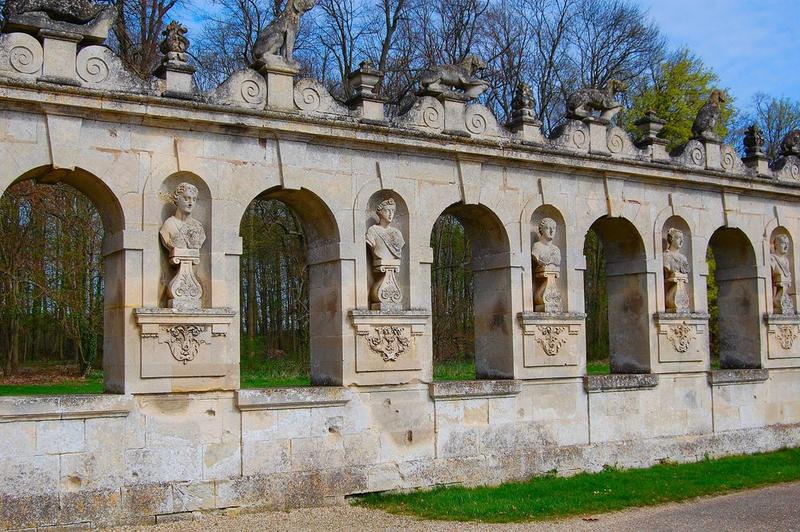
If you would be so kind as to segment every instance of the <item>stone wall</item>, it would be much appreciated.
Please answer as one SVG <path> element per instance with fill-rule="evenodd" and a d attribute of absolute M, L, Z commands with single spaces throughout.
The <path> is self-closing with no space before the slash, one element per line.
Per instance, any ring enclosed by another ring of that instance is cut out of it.
<path fill-rule="evenodd" d="M 354 86 L 360 95 L 344 107 L 314 80 L 296 80 L 291 68 L 244 69 L 210 92 L 197 92 L 183 50 L 173 50 L 153 83 L 134 81 L 96 33 L 32 32 L 26 18 L 0 37 L 0 192 L 24 179 L 73 185 L 96 204 L 104 224 L 104 372 L 106 396 L 0 399 L 0 524 L 7 528 L 168 520 L 202 510 L 277 508 L 339 503 L 345 495 L 448 483 L 494 483 L 548 472 L 597 471 L 606 465 L 635 466 L 797 446 L 800 429 L 800 326 L 793 280 L 799 278 L 793 238 L 800 230 L 800 163 L 794 146 L 770 163 L 757 149 L 742 161 L 732 147 L 703 134 L 670 155 L 655 134 L 663 123 L 650 116 L 638 140 L 599 117 L 567 118 L 549 139 L 524 108 L 507 127 L 464 94 L 420 95 L 405 113 L 388 118 L 382 99 L 371 92 L 378 75 L 364 70 Z M 243 214 L 254 198 L 282 200 L 297 215 L 308 239 L 312 388 L 239 390 L 239 229 Z M 472 241 L 477 381 L 432 383 L 431 230 L 440 214 L 457 216 Z M 587 376 L 583 248 L 590 228 L 602 239 L 607 256 L 613 376 Z M 175 190 L 188 190 L 206 239 L 191 246 L 165 246 L 159 233 L 176 211 Z M 711 248 L 717 263 L 723 370 L 710 371 L 706 252 Z M 178 260 L 203 289 L 181 310 L 169 295 Z M 396 256 L 377 251 L 371 229 L 389 237 Z M 195 338 L 181 354 L 167 333 Z M 379 287 L 400 298 L 375 297 Z"/>
<path fill-rule="evenodd" d="M 426 487 L 436 484 L 492 484 L 555 471 L 563 474 L 601 470 L 604 466 L 643 467 L 664 461 L 687 462 L 730 454 L 772 450 L 797 445 L 800 437 L 800 371 L 794 369 L 747 375 L 717 372 L 658 376 L 656 385 L 629 382 L 601 383 L 572 379 L 545 382 L 510 380 L 405 385 L 356 389 L 328 387 L 155 395 L 0 398 L 0 527 L 13 528 L 59 525 L 99 525 L 159 522 L 189 516 L 192 512 L 231 509 L 258 510 L 341 503 L 344 496 L 375 491 Z"/>

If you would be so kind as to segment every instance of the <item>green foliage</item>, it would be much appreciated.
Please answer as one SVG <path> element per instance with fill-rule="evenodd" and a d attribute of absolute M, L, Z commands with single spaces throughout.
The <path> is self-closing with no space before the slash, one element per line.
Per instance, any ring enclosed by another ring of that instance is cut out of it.
<path fill-rule="evenodd" d="M 608 297 L 606 285 L 605 264 L 605 256 L 601 241 L 595 231 L 591 229 L 587 233 L 584 248 L 584 254 L 586 258 L 586 270 L 584 274 L 584 281 L 587 338 L 587 361 L 603 361 L 607 362 L 610 355 L 608 325 Z"/>
<path fill-rule="evenodd" d="M 357 504 L 390 512 L 429 519 L 502 523 L 522 522 L 614 511 L 632 507 L 648 506 L 779 483 L 800 480 L 800 449 L 789 449 L 775 452 L 746 456 L 737 456 L 688 464 L 661 464 L 648 469 L 621 470 L 609 467 L 596 474 L 579 474 L 565 479 L 552 475 L 527 481 L 480 488 L 448 487 L 402 494 L 371 494 L 358 499 Z"/>
<path fill-rule="evenodd" d="M 476 378 L 476 371 L 474 361 L 456 360 L 446 360 L 438 362 L 434 366 L 434 381 L 450 381 L 473 380 Z"/>
<path fill-rule="evenodd" d="M 637 129 L 634 123 L 645 115 L 648 110 L 653 110 L 659 118 L 668 121 L 658 135 L 668 141 L 668 149 L 672 150 L 688 141 L 692 136 L 691 128 L 698 111 L 706 102 L 712 90 L 719 81 L 718 76 L 697 57 L 693 55 L 686 49 L 682 49 L 660 64 L 654 71 L 653 78 L 631 94 L 631 103 L 622 120 L 624 127 L 636 135 Z M 734 109 L 732 97 L 726 94 L 726 102 L 721 105 L 721 116 L 715 131 L 722 139 L 726 136 Z"/>
<path fill-rule="evenodd" d="M 610 363 L 608 359 L 601 359 L 603 360 L 587 361 L 587 369 L 586 371 L 588 375 L 605 375 L 611 373 L 610 368 Z"/>
<path fill-rule="evenodd" d="M 718 295 L 719 289 L 716 280 L 716 262 L 711 247 L 709 246 L 706 257 L 708 267 L 707 284 L 707 295 L 709 314 L 710 355 L 712 367 L 716 361 L 718 370 L 719 364 L 720 344 Z"/>

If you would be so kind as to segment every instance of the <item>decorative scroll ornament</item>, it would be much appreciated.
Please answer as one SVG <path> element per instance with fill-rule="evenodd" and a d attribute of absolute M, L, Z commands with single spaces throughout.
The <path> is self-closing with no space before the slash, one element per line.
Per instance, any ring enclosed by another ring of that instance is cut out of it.
<path fill-rule="evenodd" d="M 541 325 L 537 325 L 538 335 L 536 335 L 536 341 L 542 348 L 547 356 L 557 356 L 561 348 L 566 342 L 566 338 L 563 336 L 567 329 L 565 326 Z"/>
<path fill-rule="evenodd" d="M 692 343 L 696 337 L 694 327 L 684 323 L 681 324 L 669 327 L 667 331 L 667 336 L 676 352 L 685 353 L 690 349 Z"/>
<path fill-rule="evenodd" d="M 366 338 L 371 350 L 382 357 L 384 361 L 396 361 L 402 353 L 404 353 L 410 344 L 410 338 L 406 336 L 404 327 L 392 326 L 385 326 L 381 327 L 374 327 L 371 335 Z"/>
<path fill-rule="evenodd" d="M 164 330 L 166 338 L 161 342 L 167 344 L 173 357 L 184 365 L 195 359 L 199 351 L 201 343 L 209 344 L 208 339 L 204 337 L 206 332 L 205 327 L 197 325 L 177 325 Z"/>
<path fill-rule="evenodd" d="M 792 348 L 794 340 L 798 335 L 796 328 L 792 325 L 778 325 L 775 331 L 775 336 L 784 350 L 788 350 Z"/>

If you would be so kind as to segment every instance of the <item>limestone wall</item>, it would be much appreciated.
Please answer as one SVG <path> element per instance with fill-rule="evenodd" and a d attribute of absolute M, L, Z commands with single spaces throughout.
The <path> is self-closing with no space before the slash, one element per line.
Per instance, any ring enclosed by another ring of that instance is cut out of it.
<path fill-rule="evenodd" d="M 75 524 L 150 523 L 183 517 L 194 511 L 242 508 L 250 510 L 340 503 L 343 496 L 387 489 L 424 487 L 440 483 L 487 484 L 556 471 L 563 473 L 600 470 L 606 465 L 640 467 L 663 461 L 693 461 L 709 456 L 761 451 L 796 445 L 800 436 L 800 373 L 793 369 L 760 374 L 758 381 L 740 382 L 718 374 L 660 375 L 657 385 L 648 388 L 591 390 L 580 378 L 549 382 L 491 381 L 351 389 L 339 387 L 155 395 L 0 399 L 0 527 L 9 528 Z"/>

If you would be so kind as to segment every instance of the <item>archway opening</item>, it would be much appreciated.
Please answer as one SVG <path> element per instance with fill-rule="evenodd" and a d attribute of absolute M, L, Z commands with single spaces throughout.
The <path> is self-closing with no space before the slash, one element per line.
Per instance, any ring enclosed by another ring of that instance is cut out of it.
<path fill-rule="evenodd" d="M 451 206 L 440 215 L 432 231 L 431 244 L 433 250 L 432 283 L 434 379 L 453 380 L 507 378 L 513 377 L 510 258 L 509 242 L 501 221 L 486 207 L 479 205 L 465 205 L 460 203 Z"/>
<path fill-rule="evenodd" d="M 714 232 L 710 240 L 707 256 L 709 260 L 709 280 L 708 287 L 710 318 L 710 349 L 713 366 L 718 359 L 720 368 L 727 369 L 760 367 L 761 338 L 758 305 L 758 284 L 755 252 L 747 237 L 740 229 L 723 227 Z"/>
<path fill-rule="evenodd" d="M 64 182 L 78 183 L 104 197 L 111 194 L 94 177 L 78 171 L 63 176 L 63 182 L 46 185 L 24 177 L 6 190 L 0 198 L 0 327 L 4 332 L 0 337 L 0 370 L 5 384 L 19 385 L 8 390 L 9 393 L 98 393 L 103 391 L 102 374 L 106 320 L 104 315 L 109 302 L 105 296 L 103 245 L 104 234 L 121 229 L 121 216 L 115 200 L 96 203 L 82 192 Z"/>
<path fill-rule="evenodd" d="M 338 259 L 339 234 L 332 214 L 317 196 L 306 190 L 271 190 L 253 199 L 244 214 L 239 229 L 244 243 L 240 265 L 241 375 L 242 387 L 302 386 L 312 384 L 333 384 L 341 373 L 341 333 L 337 333 L 336 324 L 341 321 L 340 267 Z"/>
<path fill-rule="evenodd" d="M 650 321 L 647 291 L 646 264 L 646 255 L 642 239 L 633 224 L 626 219 L 604 217 L 597 220 L 587 232 L 584 248 L 587 264 L 584 281 L 587 322 L 587 365 L 589 373 L 645 373 L 650 371 Z"/>

